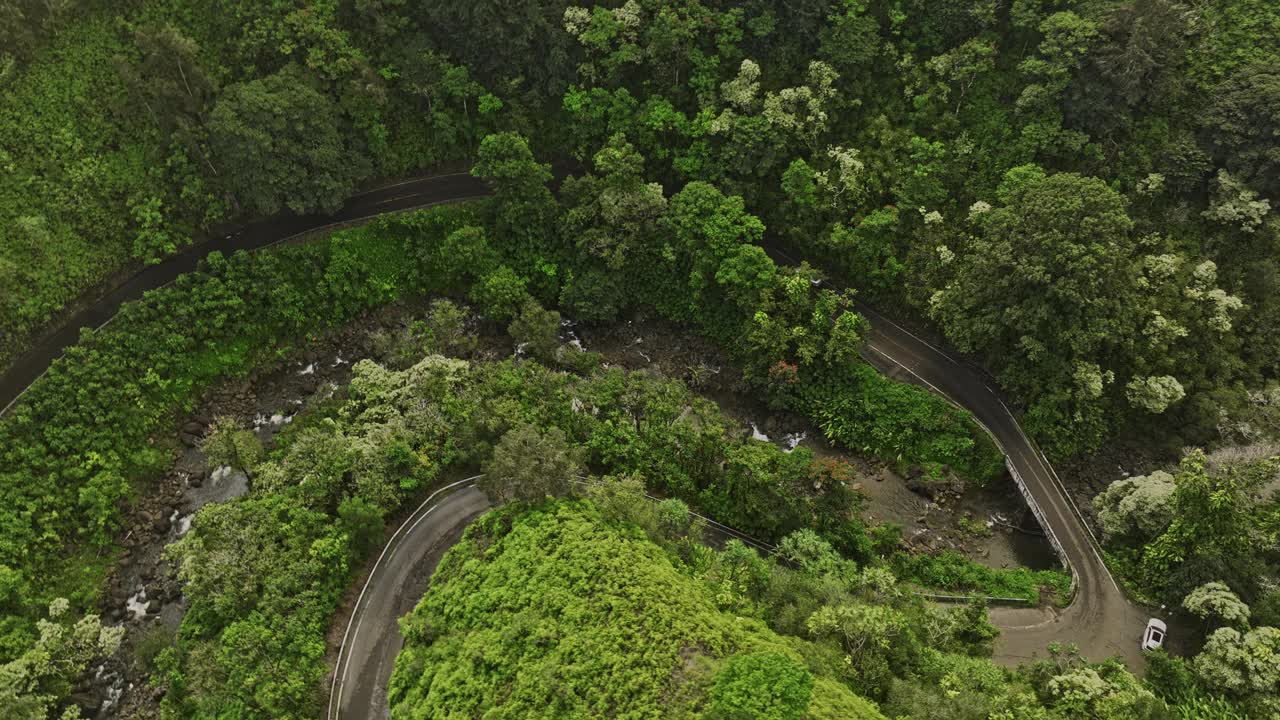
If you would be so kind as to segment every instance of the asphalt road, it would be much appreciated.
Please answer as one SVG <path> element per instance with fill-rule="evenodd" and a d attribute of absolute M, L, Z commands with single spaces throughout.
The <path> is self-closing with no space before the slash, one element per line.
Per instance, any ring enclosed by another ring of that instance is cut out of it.
<path fill-rule="evenodd" d="M 1129 601 L 1105 565 L 1098 543 L 1050 464 L 1025 433 L 998 393 L 977 370 L 915 336 L 867 306 L 857 308 L 871 322 L 865 357 L 890 376 L 923 385 L 971 412 L 1002 449 L 1031 506 L 1072 571 L 1075 593 L 1071 605 L 1049 617 L 1019 611 L 994 610 L 991 617 L 1003 630 L 996 647 L 996 659 L 1012 664 L 1045 654 L 1045 647 L 1053 641 L 1077 644 L 1084 656 L 1097 661 L 1119 654 L 1134 671 L 1142 670 L 1143 660 L 1139 645 L 1148 618 L 1143 610 Z"/>
<path fill-rule="evenodd" d="M 1041 654 L 1051 641 L 1075 643 L 1090 660 L 1119 655 L 1136 671 L 1143 662 L 1138 646 L 1147 616 L 1125 597 L 1103 563 L 1097 543 L 1056 474 L 981 373 L 913 335 L 869 307 L 858 307 L 871 324 L 864 356 L 887 375 L 923 385 L 973 413 L 1001 447 L 1046 530 L 1053 537 L 1074 576 L 1076 591 L 1070 607 L 1047 616 L 1027 611 L 993 610 L 992 617 L 1003 631 L 996 650 L 997 659 L 1011 664 Z M 22 357 L 0 378 L 0 414 L 78 338 L 81 327 L 100 327 L 113 317 L 121 305 L 194 269 L 207 252 L 262 248 L 308 232 L 386 213 L 483 196 L 487 191 L 483 183 L 464 173 L 425 177 L 379 188 L 354 197 L 335 216 L 282 216 L 253 224 L 195 247 L 130 277 L 125 283 L 93 297 L 82 298 L 83 309 Z M 427 509 L 407 541 L 399 541 L 392 550 L 391 568 L 380 571 L 357 612 L 375 627 L 356 633 L 358 647 L 344 655 L 336 687 L 351 687 L 340 706 L 351 711 L 341 717 L 368 717 L 369 702 L 380 702 L 399 641 L 396 621 L 422 594 L 409 581 L 426 583 L 417 559 L 433 567 L 443 543 L 486 506 L 478 492 L 468 489 L 439 502 L 444 511 Z"/>
<path fill-rule="evenodd" d="M 471 484 L 473 478 L 455 483 L 432 494 L 398 529 L 377 560 L 362 589 L 344 635 L 338 658 L 326 716 L 327 720 L 381 720 L 389 717 L 387 691 L 395 660 L 403 644 L 397 620 L 411 611 L 427 589 L 431 575 L 446 550 L 454 544 L 471 521 L 490 507 L 487 498 Z"/>

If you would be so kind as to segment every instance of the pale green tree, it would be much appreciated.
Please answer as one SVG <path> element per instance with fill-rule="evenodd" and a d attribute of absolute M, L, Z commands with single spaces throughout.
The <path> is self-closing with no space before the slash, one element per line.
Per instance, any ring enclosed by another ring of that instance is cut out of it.
<path fill-rule="evenodd" d="M 1203 584 L 1187 595 L 1182 602 L 1183 608 L 1205 621 L 1240 628 L 1248 628 L 1250 616 L 1250 608 L 1224 583 L 1215 581 Z"/>
<path fill-rule="evenodd" d="M 1164 471 L 1155 471 L 1147 475 L 1135 476 L 1113 482 L 1092 501 L 1100 524 L 1107 539 L 1127 537 L 1146 539 L 1153 537 L 1166 528 L 1173 517 L 1173 508 L 1172 504 L 1175 487 L 1174 476 Z"/>
<path fill-rule="evenodd" d="M 1204 217 L 1219 223 L 1235 227 L 1246 233 L 1253 233 L 1261 226 L 1270 209 L 1270 201 L 1258 198 L 1258 193 L 1233 176 L 1226 169 L 1219 169 L 1214 182 L 1214 189 L 1209 208 L 1202 213 Z"/>
<path fill-rule="evenodd" d="M 124 627 L 104 627 L 96 615 L 87 615 L 76 620 L 69 616 L 69 602 L 64 599 L 56 599 L 48 607 L 48 618 L 37 623 L 39 636 L 33 646 L 14 660 L 0 666 L 0 705 L 7 720 L 75 720 L 81 717 L 76 705 L 61 705 L 94 659 L 112 655 L 118 648 L 124 633 Z"/>
<path fill-rule="evenodd" d="M 822 606 L 807 619 L 806 626 L 812 638 L 835 641 L 844 653 L 846 664 L 858 679 L 856 684 L 866 692 L 887 684 L 895 669 L 895 660 L 912 651 L 915 643 L 910 619 L 902 612 L 889 606 L 847 603 Z"/>
<path fill-rule="evenodd" d="M 1176 378 L 1168 375 L 1133 378 L 1126 386 L 1126 396 L 1131 405 L 1153 414 L 1162 413 L 1185 396 L 1184 388 Z"/>
<path fill-rule="evenodd" d="M 504 434 L 495 447 L 491 459 L 483 465 L 484 475 L 476 484 L 495 503 L 514 501 L 538 502 L 550 497 L 569 495 L 580 469 L 579 462 L 564 433 L 556 426 L 543 431 L 526 423 Z"/>
<path fill-rule="evenodd" d="M 1223 627 L 1210 634 L 1201 652 L 1193 661 L 1193 667 L 1201 682 L 1211 689 L 1222 692 L 1251 704 L 1260 711 L 1259 717 L 1275 717 L 1264 713 L 1280 713 L 1280 629 L 1272 627 L 1261 627 L 1243 632 L 1234 628 Z"/>
<path fill-rule="evenodd" d="M 1114 667 L 1104 667 L 1105 675 L 1096 668 L 1087 666 L 1072 669 L 1051 679 L 1048 684 L 1053 707 L 1068 717 L 1094 718 L 1101 720 L 1124 718 L 1151 720 L 1167 717 L 1163 704 L 1139 679 L 1122 668 Z"/>
<path fill-rule="evenodd" d="M 654 506 L 646 496 L 644 480 L 640 475 L 630 474 L 622 476 L 605 476 L 596 481 L 589 481 L 584 485 L 585 495 L 600 511 L 606 520 L 613 522 L 634 524 L 642 529 L 651 537 L 656 537 L 658 524 Z"/>
<path fill-rule="evenodd" d="M 818 139 L 829 127 L 832 111 L 831 104 L 836 96 L 834 85 L 839 76 L 831 66 L 821 61 L 810 61 L 806 77 L 807 85 L 788 88 L 766 94 L 763 105 L 763 116 L 772 127 L 780 129 L 803 142 L 812 154 L 816 154 L 818 147 Z"/>

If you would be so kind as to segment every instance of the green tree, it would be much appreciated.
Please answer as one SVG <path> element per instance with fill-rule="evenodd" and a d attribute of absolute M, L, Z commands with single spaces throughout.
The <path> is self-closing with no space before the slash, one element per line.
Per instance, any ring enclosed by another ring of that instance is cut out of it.
<path fill-rule="evenodd" d="M 551 363 L 555 358 L 556 351 L 560 346 L 559 337 L 561 318 L 559 312 L 544 309 L 535 299 L 529 298 L 525 302 L 517 316 L 508 327 L 508 333 L 518 346 L 523 346 L 532 357 L 544 363 Z"/>
<path fill-rule="evenodd" d="M 867 94 L 863 83 L 870 79 L 874 68 L 873 63 L 882 50 L 883 42 L 880 37 L 878 22 L 865 4 L 856 0 L 845 0 L 834 11 L 820 32 L 818 52 L 819 57 L 826 62 L 839 74 L 841 85 L 846 91 L 860 95 Z"/>
<path fill-rule="evenodd" d="M 513 131 L 487 135 L 481 142 L 471 174 L 486 181 L 493 191 L 497 237 L 510 244 L 517 257 L 532 266 L 547 238 L 553 221 L 556 206 L 547 184 L 552 178 L 549 166 L 536 161 L 526 139 Z"/>
<path fill-rule="evenodd" d="M 777 267 L 762 248 L 755 245 L 741 244 L 732 250 L 719 265 L 714 276 L 717 285 L 745 312 L 751 312 L 762 306 L 768 294 L 774 289 L 777 276 Z"/>
<path fill-rule="evenodd" d="M 606 520 L 616 523 L 630 523 L 642 529 L 651 537 L 657 538 L 659 528 L 659 517 L 653 504 L 646 495 L 646 489 L 643 477 L 636 474 L 621 476 L 605 476 L 596 481 L 589 481 L 585 486 L 585 495 L 599 511 Z"/>
<path fill-rule="evenodd" d="M 610 271 L 620 271 L 631 259 L 651 254 L 658 223 L 666 209 L 667 202 L 659 183 L 644 183 L 644 159 L 623 134 L 615 134 L 594 157 L 595 174 L 566 179 L 561 193 L 566 209 L 562 216 L 561 230 L 567 241 L 604 261 Z"/>
<path fill-rule="evenodd" d="M 201 49 L 195 41 L 172 24 L 137 27 L 134 31 L 134 39 L 142 55 L 136 65 L 121 57 L 117 59 L 117 67 L 135 97 L 140 100 L 157 127 L 166 132 L 178 130 L 189 132 L 200 126 L 218 90 L 217 82 L 208 75 L 200 59 Z"/>
<path fill-rule="evenodd" d="M 578 460 L 563 431 L 554 426 L 543 431 L 528 424 L 519 426 L 504 434 L 495 447 L 492 457 L 483 465 L 484 477 L 477 481 L 477 485 L 495 504 L 511 501 L 539 502 L 549 497 L 561 497 L 569 494 L 580 471 Z"/>
<path fill-rule="evenodd" d="M 448 299 L 432 300 L 427 316 L 421 323 L 427 336 L 428 344 L 435 352 L 466 357 L 478 349 L 478 337 L 469 327 L 469 313 L 467 309 Z"/>
<path fill-rule="evenodd" d="M 360 497 L 349 497 L 341 502 L 337 509 L 337 514 L 357 556 L 364 556 L 380 544 L 383 536 L 384 522 L 382 509 Z"/>
<path fill-rule="evenodd" d="M 290 66 L 277 73 L 226 88 L 212 110 L 208 123 L 210 147 L 222 170 L 221 183 L 250 213 L 273 214 L 284 205 L 300 215 L 320 210 L 333 213 L 352 192 L 357 182 L 369 173 L 369 161 L 345 140 L 338 108 L 332 99 L 312 86 L 312 81 L 297 66 Z"/>
<path fill-rule="evenodd" d="M 482 313 L 489 318 L 500 322 L 514 317 L 530 298 L 526 289 L 528 281 L 506 265 L 502 265 L 479 280 L 471 289 L 471 297 L 479 306 Z"/>
<path fill-rule="evenodd" d="M 261 442 L 253 431 L 241 428 L 236 420 L 229 416 L 216 417 L 201 444 L 201 450 L 205 453 L 207 461 L 212 467 L 226 466 L 249 475 L 253 469 L 263 458 L 265 453 Z"/>
<path fill-rule="evenodd" d="M 962 350 L 983 352 L 991 360 L 1001 382 L 1031 398 L 1028 425 L 1049 438 L 1051 449 L 1067 454 L 1097 445 L 1108 431 L 1101 391 L 1109 373 L 1087 369 L 1106 365 L 1136 331 L 1142 300 L 1136 276 L 1137 249 L 1124 198 L 1098 179 L 1065 173 L 1046 176 L 1035 167 L 1011 170 L 999 192 L 1005 205 L 976 215 L 976 235 L 947 272 L 947 280 L 933 298 L 930 311 Z"/>
<path fill-rule="evenodd" d="M 897 256 L 895 241 L 900 230 L 898 209 L 891 207 L 871 211 L 855 225 L 836 223 L 820 238 L 821 246 L 832 254 L 840 266 L 859 287 L 874 293 L 886 291 L 893 287 L 904 268 Z"/>

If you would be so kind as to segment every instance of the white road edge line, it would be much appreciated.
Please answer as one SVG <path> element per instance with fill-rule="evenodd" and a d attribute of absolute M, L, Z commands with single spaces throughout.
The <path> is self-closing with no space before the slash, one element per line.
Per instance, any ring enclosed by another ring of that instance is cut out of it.
<path fill-rule="evenodd" d="M 335 696 L 341 698 L 341 688 L 344 683 L 351 658 L 346 652 L 347 643 L 353 634 L 353 622 L 356 632 L 364 617 L 358 622 L 356 620 L 370 583 L 390 550 L 394 547 L 399 537 L 409 531 L 434 510 L 433 506 L 419 517 L 420 513 L 442 493 L 464 485 L 472 484 L 483 475 L 476 475 L 441 487 L 428 496 L 400 526 L 388 541 L 370 571 L 354 606 L 340 645 L 339 655 L 335 664 L 335 676 L 331 688 L 328 710 L 325 717 L 332 719 L 336 717 Z M 342 658 L 346 655 L 345 664 Z"/>
<path fill-rule="evenodd" d="M 428 182 L 432 180 L 462 176 L 466 176 L 471 177 L 470 172 L 457 172 L 409 179 L 375 188 L 353 195 L 350 199 L 365 197 L 389 189 L 409 184 L 420 182 Z"/>

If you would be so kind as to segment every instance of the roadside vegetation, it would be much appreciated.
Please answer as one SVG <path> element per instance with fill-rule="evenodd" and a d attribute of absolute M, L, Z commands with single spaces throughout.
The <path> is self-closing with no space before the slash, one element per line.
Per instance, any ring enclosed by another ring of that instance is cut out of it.
<path fill-rule="evenodd" d="M 563 2 L 262 3 L 143 0 L 107 8 L 86 0 L 52 3 L 19 0 L 5 4 L 0 81 L 1 164 L 0 361 L 11 358 L 59 307 L 128 262 L 158 258 L 190 242 L 213 223 L 289 208 L 303 213 L 334 208 L 361 182 L 471 158 L 484 135 L 520 127 L 540 153 L 587 164 L 604 148 L 604 164 L 565 190 L 576 210 L 564 223 L 580 252 L 598 257 L 609 272 L 559 278 L 580 305 L 640 278 L 618 272 L 636 252 L 651 247 L 668 198 L 695 181 L 708 183 L 763 220 L 754 241 L 766 230 L 838 272 L 871 299 L 935 323 L 955 346 L 980 358 L 1022 405 L 1027 427 L 1057 459 L 1087 453 L 1122 432 L 1174 451 L 1186 445 L 1250 439 L 1263 412 L 1254 393 L 1277 375 L 1276 192 L 1277 9 L 1257 0 L 1189 4 L 1175 0 L 1097 0 L 1044 4 L 752 0 L 730 6 L 650 0 L 580 5 Z M 556 269 L 532 256 L 520 271 L 536 286 Z"/>
<path fill-rule="evenodd" d="M 1280 537 L 1280 448 L 1268 445 L 1245 448 L 1225 448 L 1207 455 L 1201 450 L 1190 451 L 1176 468 L 1113 482 L 1094 502 L 1111 561 L 1136 592 L 1181 612 L 1189 629 L 1204 642 L 1194 659 L 1161 658 L 1152 669 L 1169 683 L 1172 692 L 1180 697 L 1223 696 L 1246 704 L 1259 718 L 1280 713 L 1280 559 L 1276 538 Z"/>

